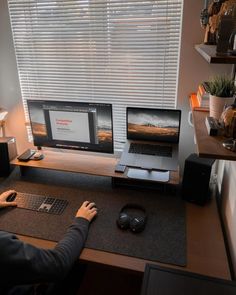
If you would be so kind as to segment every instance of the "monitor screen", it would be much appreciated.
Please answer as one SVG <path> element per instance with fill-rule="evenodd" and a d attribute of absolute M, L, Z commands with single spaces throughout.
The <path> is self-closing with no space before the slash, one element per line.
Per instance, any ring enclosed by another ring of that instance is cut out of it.
<path fill-rule="evenodd" d="M 159 141 L 173 143 L 178 143 L 179 141 L 180 126 L 181 116 L 181 111 L 174 109 L 161 109 L 143 108 L 127 107 L 127 138 L 136 140 Z"/>
<path fill-rule="evenodd" d="M 64 101 L 32 100 L 27 100 L 28 109 L 34 142 L 34 146 L 39 146 L 70 149 L 109 153 L 113 153 L 113 137 L 112 114 L 112 105 L 103 103 L 91 103 Z"/>

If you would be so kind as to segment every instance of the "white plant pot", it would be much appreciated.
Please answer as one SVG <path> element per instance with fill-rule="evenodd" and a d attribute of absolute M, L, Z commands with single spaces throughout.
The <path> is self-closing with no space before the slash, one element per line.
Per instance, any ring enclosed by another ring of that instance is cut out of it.
<path fill-rule="evenodd" d="M 225 107 L 225 106 L 229 106 L 229 105 L 233 104 L 234 100 L 234 97 L 221 97 L 210 95 L 209 102 L 209 104 L 210 116 L 215 118 L 215 119 L 219 120 L 220 117 Z"/>

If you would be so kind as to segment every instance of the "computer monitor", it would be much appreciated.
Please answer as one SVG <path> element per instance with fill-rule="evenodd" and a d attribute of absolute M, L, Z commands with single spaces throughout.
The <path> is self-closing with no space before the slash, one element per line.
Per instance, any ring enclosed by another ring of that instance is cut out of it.
<path fill-rule="evenodd" d="M 40 147 L 49 147 L 67 149 L 71 149 L 89 151 L 107 153 L 113 153 L 113 135 L 112 112 L 112 105 L 104 103 L 95 103 L 71 101 L 60 101 L 38 100 L 27 100 L 27 103 L 34 142 L 34 145 Z"/>

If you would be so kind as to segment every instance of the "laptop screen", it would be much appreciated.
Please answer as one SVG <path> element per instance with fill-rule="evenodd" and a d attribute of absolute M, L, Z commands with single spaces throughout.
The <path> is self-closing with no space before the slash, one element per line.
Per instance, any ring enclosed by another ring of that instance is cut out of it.
<path fill-rule="evenodd" d="M 137 140 L 156 141 L 174 143 L 178 143 L 179 141 L 180 126 L 181 116 L 181 111 L 173 109 L 155 109 L 141 108 L 127 107 L 127 113 L 126 111 L 127 119 L 127 139 Z"/>

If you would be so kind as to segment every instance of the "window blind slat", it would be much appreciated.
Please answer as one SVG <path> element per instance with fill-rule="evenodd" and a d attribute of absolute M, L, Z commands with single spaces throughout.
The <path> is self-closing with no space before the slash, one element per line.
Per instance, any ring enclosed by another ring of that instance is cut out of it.
<path fill-rule="evenodd" d="M 113 118 L 115 149 L 121 148 L 126 136 L 125 112 L 126 106 L 176 108 L 176 96 L 181 19 L 183 0 L 59 0 L 55 1 L 43 0 L 8 0 L 8 4 L 23 102 L 26 114 L 26 120 L 29 120 L 26 105 L 26 99 L 71 100 L 113 103 Z"/>

